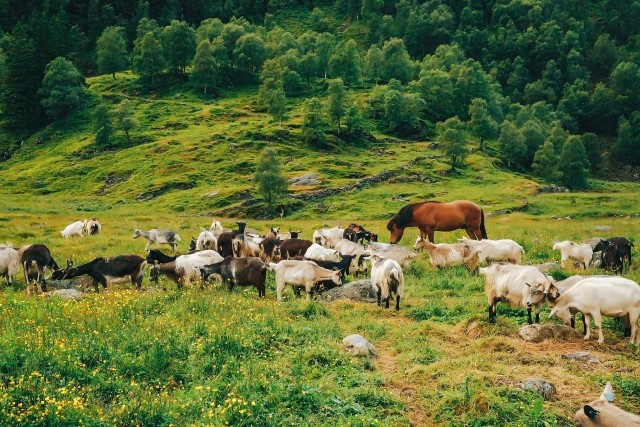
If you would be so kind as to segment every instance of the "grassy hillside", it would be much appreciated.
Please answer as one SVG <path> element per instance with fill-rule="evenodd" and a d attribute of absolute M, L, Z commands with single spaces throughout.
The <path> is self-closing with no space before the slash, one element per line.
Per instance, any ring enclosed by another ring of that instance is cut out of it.
<path fill-rule="evenodd" d="M 572 425 L 573 413 L 585 402 L 597 398 L 605 381 L 613 381 L 619 406 L 640 413 L 639 349 L 625 342 L 618 324 L 605 320 L 605 343 L 549 340 L 539 344 L 523 343 L 517 331 L 526 321 L 524 310 L 499 306 L 497 324 L 488 324 L 482 279 L 461 269 L 436 270 L 422 257 L 407 272 L 405 297 L 399 314 L 365 303 L 308 303 L 296 299 L 287 287 L 284 303 L 276 304 L 273 277 L 269 274 L 266 300 L 258 302 L 254 289 L 228 291 L 217 285 L 179 292 L 168 282 L 166 292 L 154 290 L 145 278 L 143 293 L 121 286 L 73 304 L 25 296 L 22 280 L 0 293 L 0 425 L 154 425 L 306 425 L 399 426 Z M 262 147 L 277 146 L 288 178 L 313 171 L 323 181 L 318 187 L 290 188 L 293 196 L 321 189 L 334 189 L 333 195 L 308 202 L 290 199 L 291 213 L 284 218 L 248 221 L 250 226 L 262 231 L 271 226 L 301 229 L 305 238 L 321 226 L 360 221 L 387 241 L 386 220 L 410 200 L 471 198 L 485 208 L 489 238 L 512 238 L 524 245 L 526 264 L 560 259 L 551 249 L 553 240 L 569 239 L 579 241 L 595 235 L 624 235 L 638 241 L 638 184 L 594 181 L 589 192 L 543 194 L 534 180 L 496 168 L 490 154 L 472 153 L 465 168 L 453 173 L 430 141 L 396 141 L 376 133 L 378 141 L 359 148 L 341 142 L 333 150 L 317 152 L 300 142 L 301 107 L 296 99 L 290 100 L 289 121 L 281 127 L 255 108 L 255 87 L 227 93 L 214 100 L 198 97 L 180 83 L 151 94 L 142 90 L 133 76 L 122 72 L 115 81 L 106 76 L 88 80 L 92 94 L 115 104 L 125 97 L 133 100 L 141 128 L 133 134 L 134 145 L 98 153 L 93 144 L 91 116 L 80 116 L 32 137 L 9 161 L 0 164 L 0 241 L 11 241 L 16 246 L 39 241 L 47 245 L 60 265 L 68 258 L 80 263 L 101 256 L 143 252 L 145 242 L 132 239 L 133 228 L 173 228 L 184 238 L 179 250 L 186 251 L 186 241 L 217 218 L 230 228 L 236 219 L 262 215 L 261 207 L 242 205 L 251 189 L 251 175 Z M 352 333 L 363 334 L 380 349 L 379 360 L 352 359 L 341 347 L 341 338 Z M 97 216 L 105 228 L 101 236 L 64 240 L 58 232 L 71 221 Z M 537 395 L 515 389 L 516 381 L 533 376 L 555 383 L 559 396 L 539 407 Z M 562 359 L 563 353 L 589 351 L 602 362 L 588 367 Z M 344 188 L 388 170 L 398 171 L 392 179 L 352 190 Z M 438 241 L 455 241 L 462 233 L 435 234 Z M 418 233 L 410 228 L 401 243 L 410 246 Z M 613 226 L 612 232 L 594 232 L 598 225 Z M 624 275 L 640 281 L 636 267 Z M 555 272 L 560 277 L 576 271 Z"/>

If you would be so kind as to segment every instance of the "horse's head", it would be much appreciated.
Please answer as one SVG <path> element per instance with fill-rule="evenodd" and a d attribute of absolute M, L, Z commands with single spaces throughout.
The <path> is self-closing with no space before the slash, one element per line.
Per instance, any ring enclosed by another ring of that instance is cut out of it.
<path fill-rule="evenodd" d="M 395 244 L 399 242 L 403 235 L 404 229 L 404 227 L 399 227 L 396 219 L 395 217 L 391 219 L 387 225 L 387 229 L 391 232 L 390 236 L 390 240 L 389 240 L 391 244 Z"/>

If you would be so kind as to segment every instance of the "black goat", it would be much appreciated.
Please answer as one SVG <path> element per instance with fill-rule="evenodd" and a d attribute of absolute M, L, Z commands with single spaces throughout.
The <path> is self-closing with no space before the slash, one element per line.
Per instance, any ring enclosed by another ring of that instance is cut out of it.
<path fill-rule="evenodd" d="M 134 255 L 122 255 L 109 258 L 100 257 L 78 267 L 74 267 L 71 261 L 67 261 L 67 267 L 54 271 L 52 278 L 56 280 L 69 279 L 82 275 L 88 275 L 92 277 L 95 290 L 97 292 L 100 283 L 106 291 L 108 283 L 119 283 L 130 280 L 133 286 L 140 290 L 143 277 L 146 260 L 140 256 Z"/>

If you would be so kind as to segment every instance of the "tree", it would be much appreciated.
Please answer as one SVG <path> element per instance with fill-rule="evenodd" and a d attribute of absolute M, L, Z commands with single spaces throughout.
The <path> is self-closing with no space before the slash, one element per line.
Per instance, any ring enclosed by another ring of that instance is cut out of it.
<path fill-rule="evenodd" d="M 412 63 L 403 41 L 397 38 L 393 38 L 384 44 L 382 51 L 383 62 L 382 63 L 382 75 L 384 79 L 388 81 L 392 79 L 396 79 L 405 84 L 410 80 Z"/>
<path fill-rule="evenodd" d="M 586 152 L 588 159 L 590 163 L 590 170 L 593 172 L 597 172 L 602 162 L 602 154 L 600 148 L 599 140 L 597 135 L 593 133 L 586 133 L 582 135 L 582 142 Z"/>
<path fill-rule="evenodd" d="M 628 121 L 625 117 L 621 119 L 618 126 L 617 138 L 613 147 L 613 153 L 616 158 L 627 164 L 637 165 L 640 164 L 640 112 L 636 111 L 631 116 Z"/>
<path fill-rule="evenodd" d="M 492 139 L 496 137 L 498 133 L 498 123 L 493 118 L 487 108 L 486 100 L 479 98 L 474 98 L 471 102 L 468 113 L 470 118 L 468 125 L 472 134 L 480 139 L 479 150 L 483 150 L 484 139 Z"/>
<path fill-rule="evenodd" d="M 436 128 L 438 132 L 438 140 L 445 155 L 450 159 L 451 169 L 455 169 L 459 165 L 463 164 L 469 152 L 464 135 L 465 124 L 456 116 L 453 117 L 446 120 L 446 121 L 437 123 Z"/>
<path fill-rule="evenodd" d="M 525 138 L 512 121 L 505 120 L 501 127 L 498 143 L 503 158 L 509 168 L 513 168 L 522 167 L 527 154 L 527 146 L 525 142 Z"/>
<path fill-rule="evenodd" d="M 42 86 L 39 92 L 43 97 L 41 103 L 49 117 L 53 119 L 61 119 L 65 120 L 69 113 L 81 104 L 84 94 L 84 78 L 81 74 L 70 61 L 63 57 L 57 57 L 46 66 L 44 78 L 42 82 Z"/>
<path fill-rule="evenodd" d="M 149 78 L 153 84 L 156 76 L 164 69 L 165 63 L 165 59 L 162 44 L 153 32 L 148 32 L 141 38 L 134 51 L 133 66 L 134 71 L 143 78 Z"/>
<path fill-rule="evenodd" d="M 327 77 L 327 71 L 329 67 L 330 59 L 336 43 L 336 38 L 333 34 L 329 33 L 321 33 L 318 37 L 316 43 L 315 52 L 318 57 L 318 71 L 320 75 L 326 79 Z"/>
<path fill-rule="evenodd" d="M 258 98 L 260 102 L 273 117 L 278 120 L 280 126 L 284 115 L 286 112 L 286 98 L 285 96 L 283 80 L 271 77 L 267 77 L 262 83 L 259 90 Z"/>
<path fill-rule="evenodd" d="M 243 34 L 237 41 L 233 52 L 235 65 L 236 63 L 240 69 L 253 73 L 257 73 L 260 69 L 266 58 L 266 51 L 264 41 L 254 33 Z"/>
<path fill-rule="evenodd" d="M 330 122 L 337 124 L 338 134 L 340 134 L 341 126 L 341 119 L 345 114 L 345 105 L 347 98 L 347 94 L 342 81 L 340 78 L 330 81 L 327 91 L 328 95 L 328 114 Z"/>
<path fill-rule="evenodd" d="M 376 45 L 372 45 L 368 50 L 365 56 L 364 61 L 364 68 L 363 66 L 364 75 L 375 82 L 377 84 L 380 79 L 382 78 L 383 74 L 382 68 L 383 64 L 383 59 L 382 50 Z"/>
<path fill-rule="evenodd" d="M 589 163 L 587 159 L 586 153 L 580 137 L 575 135 L 569 137 L 562 150 L 560 157 L 560 161 L 559 168 L 562 173 L 562 181 L 564 185 L 571 189 L 580 189 L 587 188 L 588 184 L 587 180 Z"/>
<path fill-rule="evenodd" d="M 302 133 L 307 144 L 318 146 L 323 144 L 326 139 L 326 133 L 327 125 L 322 113 L 323 109 L 322 103 L 315 97 L 308 101 L 306 105 L 302 128 Z"/>
<path fill-rule="evenodd" d="M 341 77 L 345 85 L 352 85 L 360 83 L 361 79 L 361 57 L 356 42 L 352 39 L 347 40 L 349 41 L 339 43 L 329 61 L 329 69 L 331 74 L 334 78 Z"/>
<path fill-rule="evenodd" d="M 130 132 L 140 127 L 139 123 L 133 116 L 134 113 L 132 104 L 128 99 L 124 99 L 116 108 L 114 112 L 114 116 L 117 127 L 121 130 L 125 132 L 127 139 L 128 143 L 131 144 Z"/>
<path fill-rule="evenodd" d="M 104 104 L 100 104 L 94 109 L 95 122 L 94 126 L 95 138 L 95 142 L 98 147 L 106 147 L 110 145 L 111 139 L 113 132 L 113 125 L 110 113 L 108 107 Z"/>
<path fill-rule="evenodd" d="M 191 77 L 194 82 L 203 88 L 203 91 L 206 95 L 208 86 L 214 86 L 216 83 L 218 70 L 213 51 L 213 47 L 209 40 L 205 38 L 199 44 L 196 50 L 193 63 L 193 69 Z"/>
<path fill-rule="evenodd" d="M 267 202 L 267 208 L 269 212 L 272 212 L 273 205 L 275 201 L 287 192 L 288 187 L 288 183 L 285 177 L 283 176 L 278 158 L 276 149 L 267 147 L 262 152 L 253 178 L 253 182 L 256 186 L 259 193 Z"/>
<path fill-rule="evenodd" d="M 316 73 L 318 62 L 318 58 L 316 54 L 312 52 L 306 52 L 302 57 L 299 64 L 299 68 L 301 75 L 305 80 L 308 88 L 310 86 L 310 80 Z"/>
<path fill-rule="evenodd" d="M 196 39 L 195 30 L 189 26 L 186 22 L 177 20 L 172 20 L 169 26 L 164 27 L 162 31 L 162 44 L 164 48 L 164 53 L 167 65 L 175 70 L 179 73 L 186 74 L 186 66 L 192 62 L 196 48 L 195 41 Z"/>
<path fill-rule="evenodd" d="M 354 104 L 347 109 L 345 120 L 346 133 L 352 137 L 358 139 L 364 136 L 368 129 L 368 125 L 359 108 Z"/>
<path fill-rule="evenodd" d="M 552 183 L 558 182 L 561 176 L 561 174 L 558 169 L 558 165 L 559 157 L 555 151 L 553 140 L 547 139 L 535 154 L 532 166 L 534 174 Z"/>
<path fill-rule="evenodd" d="M 126 47 L 126 37 L 124 28 L 111 26 L 106 28 L 96 42 L 96 50 L 98 70 L 103 73 L 111 73 L 115 80 L 115 72 L 125 69 L 127 65 L 127 57 L 128 53 Z"/>

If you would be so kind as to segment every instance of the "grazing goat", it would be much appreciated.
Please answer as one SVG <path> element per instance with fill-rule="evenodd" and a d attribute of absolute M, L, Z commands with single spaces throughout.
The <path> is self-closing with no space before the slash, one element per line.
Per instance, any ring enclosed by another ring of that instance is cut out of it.
<path fill-rule="evenodd" d="M 267 237 L 259 243 L 260 253 L 260 257 L 265 263 L 269 263 L 276 259 L 279 259 L 281 254 L 280 249 L 282 242 L 281 240 Z"/>
<path fill-rule="evenodd" d="M 133 237 L 135 239 L 142 236 L 149 240 L 145 248 L 146 251 L 151 244 L 169 244 L 175 252 L 177 246 L 177 242 L 180 242 L 181 240 L 180 236 L 174 232 L 169 230 L 165 230 L 153 229 L 149 231 L 144 231 L 139 229 L 135 229 Z"/>
<path fill-rule="evenodd" d="M 601 276 L 599 277 L 588 277 L 575 284 L 575 286 L 560 294 L 555 300 L 549 316 L 559 318 L 566 324 L 570 324 L 573 310 L 581 311 L 584 315 L 587 330 L 584 339 L 589 340 L 591 331 L 590 322 L 592 317 L 599 335 L 598 343 L 602 344 L 604 340 L 602 329 L 602 316 L 615 317 L 629 317 L 624 321 L 629 323 L 631 329 L 630 334 L 630 342 L 639 344 L 640 338 L 638 334 L 638 319 L 640 315 L 640 287 L 636 282 L 620 277 Z"/>
<path fill-rule="evenodd" d="M 278 264 L 270 263 L 269 269 L 275 271 L 277 288 L 277 301 L 282 301 L 282 292 L 287 283 L 294 287 L 304 287 L 307 294 L 306 298 L 309 302 L 312 293 L 317 283 L 326 280 L 330 280 L 337 285 L 341 284 L 340 272 L 323 268 L 311 261 L 282 260 Z"/>
<path fill-rule="evenodd" d="M 13 248 L 11 244 L 0 244 L 0 276 L 6 276 L 7 284 L 11 285 L 13 278 L 18 272 L 20 265 L 20 257 L 18 251 Z"/>
<path fill-rule="evenodd" d="M 344 229 L 339 226 L 331 228 L 324 228 L 316 230 L 313 234 L 312 239 L 314 243 L 322 244 L 322 237 L 329 239 L 339 239 L 343 237 Z"/>
<path fill-rule="evenodd" d="M 574 260 L 580 263 L 583 269 L 586 269 L 590 264 L 593 254 L 593 250 L 589 244 L 582 244 L 569 241 L 564 241 L 560 242 L 556 242 L 551 249 L 561 251 L 561 264 L 564 269 L 567 260 Z"/>
<path fill-rule="evenodd" d="M 338 262 L 322 260 L 317 260 L 309 259 L 309 261 L 313 261 L 319 266 L 325 268 L 329 270 L 336 270 L 340 272 L 342 279 L 342 283 L 344 283 L 347 275 L 349 274 L 349 268 L 352 262 L 356 257 L 353 255 L 348 255 L 340 253 L 342 259 Z M 333 282 L 327 281 L 323 282 L 318 283 L 324 286 L 325 289 L 330 289 L 336 286 Z"/>
<path fill-rule="evenodd" d="M 341 254 L 350 255 L 354 256 L 354 272 L 359 273 L 364 272 L 364 257 L 371 254 L 363 246 L 343 238 L 344 239 L 328 239 L 326 242 L 326 247 L 333 248 Z"/>
<path fill-rule="evenodd" d="M 313 260 L 322 260 L 338 262 L 340 259 L 338 251 L 332 249 L 328 249 L 320 245 L 321 244 L 314 243 L 305 251 L 304 256 L 306 259 Z"/>
<path fill-rule="evenodd" d="M 235 222 L 238 226 L 238 230 L 227 231 L 223 232 L 217 236 L 217 250 L 220 255 L 224 258 L 229 256 L 233 256 L 233 245 L 232 241 L 236 236 L 244 234 L 246 225 L 246 222 Z"/>
<path fill-rule="evenodd" d="M 486 268 L 480 268 L 479 271 L 484 277 L 485 281 L 485 292 L 488 302 L 489 322 L 495 323 L 496 317 L 497 302 L 506 302 L 512 306 L 519 306 L 527 308 L 527 315 L 528 325 L 533 323 L 531 315 L 532 308 L 535 308 L 536 314 L 535 321 L 539 324 L 539 314 L 541 309 L 542 301 L 529 304 L 527 302 L 530 292 L 529 288 L 541 286 L 544 289 L 549 289 L 553 283 L 553 279 L 541 272 L 538 268 L 531 266 L 523 266 L 512 264 L 493 264 Z"/>
<path fill-rule="evenodd" d="M 384 257 L 395 260 L 404 269 L 408 268 L 413 260 L 417 255 L 405 247 L 397 244 L 388 244 L 376 242 L 371 242 L 367 248 L 370 254 L 376 254 L 381 257 Z"/>
<path fill-rule="evenodd" d="M 160 263 L 160 264 L 174 261 L 178 256 L 169 256 L 163 253 L 158 249 L 147 250 L 148 256 L 147 254 L 146 260 L 148 264 Z"/>
<path fill-rule="evenodd" d="M 302 239 L 292 238 L 282 242 L 280 249 L 282 259 L 288 259 L 292 258 L 296 256 L 303 256 L 307 250 L 314 242 Z"/>
<path fill-rule="evenodd" d="M 201 251 L 202 250 L 209 249 L 216 250 L 217 246 L 217 240 L 214 234 L 210 231 L 204 229 L 199 235 L 196 241 L 195 250 Z"/>
<path fill-rule="evenodd" d="M 479 262 L 482 264 L 493 261 L 507 262 L 517 264 L 522 264 L 522 256 L 524 253 L 524 249 L 515 241 L 508 239 L 492 240 L 484 238 L 481 240 L 476 240 L 465 238 L 460 238 L 458 242 L 466 243 L 478 253 Z"/>
<path fill-rule="evenodd" d="M 77 236 L 82 237 L 85 231 L 85 226 L 88 224 L 86 219 L 83 221 L 77 221 L 66 226 L 64 230 L 60 232 L 64 238 L 68 238 L 73 236 Z"/>
<path fill-rule="evenodd" d="M 230 291 L 236 284 L 240 286 L 253 286 L 257 289 L 259 297 L 265 297 L 266 293 L 265 287 L 267 266 L 260 258 L 254 257 L 239 258 L 227 257 L 222 261 L 217 263 L 204 266 L 200 270 L 202 277 L 202 281 L 206 282 L 209 276 L 214 273 L 222 276 L 223 283 L 227 283 Z"/>
<path fill-rule="evenodd" d="M 640 427 L 640 416 L 625 411 L 611 403 L 614 399 L 613 389 L 610 382 L 607 382 L 602 394 L 599 399 L 591 402 L 576 412 L 574 419 L 574 423 L 576 427 Z"/>
<path fill-rule="evenodd" d="M 67 261 L 67 266 L 63 269 L 54 271 L 52 275 L 52 279 L 57 280 L 69 279 L 83 275 L 88 275 L 93 279 L 93 283 L 96 293 L 99 289 L 100 283 L 106 291 L 108 284 L 129 282 L 138 289 L 140 289 L 144 273 L 144 268 L 147 262 L 144 258 L 136 255 L 122 255 L 108 258 L 103 257 L 99 257 L 87 263 L 73 268 L 73 261 Z"/>
<path fill-rule="evenodd" d="M 189 285 L 192 280 L 198 281 L 202 277 L 200 269 L 207 265 L 220 262 L 224 259 L 218 253 L 212 250 L 206 250 L 190 254 L 178 256 L 172 261 L 160 264 L 157 263 L 152 266 L 150 273 L 150 280 L 157 283 L 161 273 L 177 284 L 178 288 L 182 288 L 184 284 Z"/>
<path fill-rule="evenodd" d="M 57 270 L 60 268 L 52 257 L 48 248 L 42 244 L 33 244 L 31 245 L 23 246 L 18 251 L 20 262 L 23 268 L 27 289 L 27 293 L 30 294 L 30 277 L 34 277 L 34 283 L 40 286 L 40 291 L 46 291 L 45 273 L 47 268 L 51 268 L 53 270 Z M 38 287 L 36 287 L 37 292 Z"/>
<path fill-rule="evenodd" d="M 423 249 L 427 251 L 432 266 L 438 268 L 449 266 L 463 265 L 471 272 L 475 271 L 478 267 L 478 254 L 472 247 L 465 243 L 445 244 L 447 243 L 434 244 L 421 237 L 418 237 L 413 249 L 419 252 Z"/>
<path fill-rule="evenodd" d="M 85 233 L 89 235 L 96 235 L 100 233 L 102 228 L 101 225 L 96 218 L 94 218 L 86 222 L 85 227 Z"/>
<path fill-rule="evenodd" d="M 233 256 L 238 257 L 259 257 L 261 252 L 260 251 L 259 242 L 261 242 L 262 238 L 258 236 L 244 233 L 237 236 L 232 240 L 232 248 Z"/>
<path fill-rule="evenodd" d="M 388 310 L 391 293 L 394 293 L 396 298 L 396 311 L 399 311 L 401 297 L 403 296 L 404 280 L 403 272 L 401 266 L 394 260 L 381 257 L 376 254 L 370 255 L 371 263 L 371 285 L 374 291 L 377 295 L 377 299 L 378 305 L 381 305 L 381 300 L 385 300 L 385 305 Z"/>
<path fill-rule="evenodd" d="M 348 229 L 352 230 L 356 233 L 357 241 L 363 245 L 365 239 L 368 242 L 378 242 L 378 235 L 367 230 L 363 227 L 354 223 L 348 224 Z"/>

